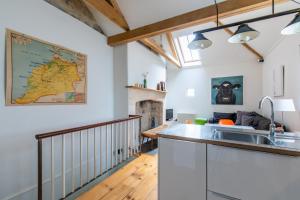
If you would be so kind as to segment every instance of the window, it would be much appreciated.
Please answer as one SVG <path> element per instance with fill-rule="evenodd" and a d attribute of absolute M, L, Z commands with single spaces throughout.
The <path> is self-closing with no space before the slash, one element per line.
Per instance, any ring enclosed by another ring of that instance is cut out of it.
<path fill-rule="evenodd" d="M 201 58 L 200 51 L 198 50 L 192 50 L 188 48 L 188 44 L 194 39 L 194 35 L 184 35 L 186 36 L 181 36 L 176 39 L 175 42 L 175 43 L 179 57 L 181 63 L 184 67 L 200 65 L 202 64 L 201 62 Z"/>

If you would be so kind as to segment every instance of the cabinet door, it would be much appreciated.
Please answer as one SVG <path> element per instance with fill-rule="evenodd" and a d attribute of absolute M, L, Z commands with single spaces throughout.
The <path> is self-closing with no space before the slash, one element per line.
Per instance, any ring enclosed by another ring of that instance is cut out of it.
<path fill-rule="evenodd" d="M 225 195 L 223 194 L 210 191 L 207 191 L 207 200 L 239 200 L 239 199 Z"/>
<path fill-rule="evenodd" d="M 159 180 L 158 188 L 159 200 L 206 200 L 206 144 L 196 143 L 176 140 L 160 138 L 159 141 L 159 166 L 158 170 Z"/>
<path fill-rule="evenodd" d="M 256 151 L 251 151 L 212 145 L 207 145 L 207 184 L 208 190 L 216 192 L 240 199 L 245 200 L 300 200 L 300 175 L 299 171 L 300 167 L 300 157 L 292 157 Z"/>

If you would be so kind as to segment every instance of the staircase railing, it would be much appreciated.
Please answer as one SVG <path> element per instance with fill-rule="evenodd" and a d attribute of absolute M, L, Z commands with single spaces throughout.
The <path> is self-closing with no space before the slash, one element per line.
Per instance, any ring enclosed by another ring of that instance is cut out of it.
<path fill-rule="evenodd" d="M 38 150 L 38 200 L 47 199 L 55 200 L 60 199 L 64 199 L 71 195 L 96 179 L 103 176 L 140 152 L 141 148 L 140 138 L 141 128 L 141 116 L 129 116 L 129 118 L 110 121 L 63 130 L 45 133 L 36 135 Z"/>

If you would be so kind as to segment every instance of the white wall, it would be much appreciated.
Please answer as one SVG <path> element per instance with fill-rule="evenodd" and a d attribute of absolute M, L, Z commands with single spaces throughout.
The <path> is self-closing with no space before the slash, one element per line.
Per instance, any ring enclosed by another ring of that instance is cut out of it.
<path fill-rule="evenodd" d="M 244 63 L 208 66 L 178 70 L 170 69 L 167 73 L 167 108 L 173 108 L 175 113 L 188 113 L 197 114 L 200 116 L 208 118 L 211 117 L 213 112 L 235 112 L 238 110 L 258 111 L 258 103 L 262 93 L 262 65 L 257 63 L 256 61 Z M 244 105 L 211 105 L 211 78 L 216 77 L 236 76 L 239 75 L 244 75 Z M 195 97 L 187 97 L 186 92 L 188 88 L 195 89 Z"/>
<path fill-rule="evenodd" d="M 273 49 L 269 55 L 265 57 L 265 62 L 263 65 L 263 95 L 273 96 L 273 69 L 281 65 L 285 65 L 285 94 L 283 98 L 293 98 L 297 111 L 298 112 L 284 112 L 284 122 L 291 131 L 300 131 L 300 115 L 299 111 L 300 105 L 300 86 L 299 82 L 300 68 L 300 35 L 295 35 L 293 36 L 288 36 L 284 37 L 282 41 Z M 275 117 L 277 121 L 281 121 L 281 113 L 276 113 Z M 266 109 L 265 114 L 269 115 Z"/>
<path fill-rule="evenodd" d="M 166 65 L 159 56 L 158 56 L 140 44 L 136 42 L 133 42 L 128 44 L 128 85 L 133 85 L 136 83 L 143 83 L 143 78 L 142 74 L 146 72 L 150 72 L 149 73 L 147 81 L 148 88 L 151 88 L 156 89 L 156 86 L 158 82 L 167 80 L 166 79 Z"/>
<path fill-rule="evenodd" d="M 156 88 L 157 83 L 161 81 L 166 81 L 166 65 L 164 61 L 157 55 L 152 52 L 147 48 L 137 42 L 133 42 L 124 45 L 118 46 L 114 48 L 114 81 L 115 79 L 114 88 L 114 113 L 116 117 L 123 117 L 134 113 L 129 113 L 128 102 L 128 90 L 125 86 L 129 85 L 133 85 L 137 83 L 143 84 L 143 75 L 141 74 L 148 72 L 147 85 L 148 88 Z"/>
<path fill-rule="evenodd" d="M 18 193 L 25 194 L 13 199 L 36 199 L 36 194 L 33 190 L 36 184 L 37 176 L 37 161 L 36 163 L 37 151 L 36 142 L 34 138 L 35 134 L 47 131 L 83 125 L 113 118 L 113 49 L 107 46 L 105 37 L 87 26 L 41 0 L 2 0 L 0 7 L 0 75 L 1 79 L 0 92 L 0 170 L 0 199 L 9 199 Z M 5 50 L 4 46 L 5 42 L 5 27 L 34 36 L 47 41 L 61 45 L 88 55 L 88 97 L 86 105 L 50 106 L 37 106 L 5 107 L 5 86 L 4 82 L 5 78 Z"/>

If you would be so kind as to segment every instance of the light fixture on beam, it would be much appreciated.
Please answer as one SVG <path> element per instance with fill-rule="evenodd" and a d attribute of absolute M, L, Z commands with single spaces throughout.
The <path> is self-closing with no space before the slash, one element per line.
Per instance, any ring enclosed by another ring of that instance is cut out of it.
<path fill-rule="evenodd" d="M 291 35 L 295 34 L 300 33 L 300 11 L 295 17 L 281 32 L 282 35 Z"/>
<path fill-rule="evenodd" d="M 229 24 L 223 25 L 194 32 L 194 35 L 197 35 L 215 31 L 236 26 L 240 26 L 236 32 L 233 36 L 237 36 L 240 33 L 244 32 L 243 34 L 239 35 L 241 39 L 236 39 L 236 37 L 232 37 L 228 40 L 232 40 L 233 43 L 237 43 L 233 41 L 241 41 L 239 42 L 240 44 L 243 36 L 246 43 L 246 40 L 250 41 L 251 39 L 255 39 L 259 34 L 259 32 L 249 27 L 247 24 L 250 23 L 261 21 L 273 18 L 279 17 L 296 13 L 298 13 L 293 21 L 284 29 L 283 28 L 282 34 L 286 33 L 287 34 L 294 34 L 299 32 L 300 34 L 300 8 L 295 8 L 297 9 L 294 9 L 277 13 L 272 13 L 272 14 L 259 17 L 242 21 L 236 22 Z M 293 31 L 288 31 L 288 30 L 292 30 Z M 245 30 L 247 31 L 242 31 Z"/>
<path fill-rule="evenodd" d="M 254 29 L 250 27 L 246 24 L 243 24 L 239 26 L 237 30 L 228 40 L 228 42 L 233 43 L 245 43 L 250 41 L 258 37 L 259 36 L 259 32 Z"/>
<path fill-rule="evenodd" d="M 211 41 L 205 37 L 202 33 L 199 33 L 195 34 L 195 37 L 192 42 L 188 44 L 188 48 L 193 49 L 191 50 L 200 49 L 205 49 L 211 46 L 212 45 L 212 41 Z"/>
<path fill-rule="evenodd" d="M 219 14 L 217 1 L 215 0 L 216 13 L 216 17 L 217 27 L 210 28 L 203 30 L 194 32 L 195 38 L 188 46 L 191 49 L 204 49 L 212 45 L 212 42 L 203 36 L 204 33 L 210 32 L 223 29 L 230 28 L 230 27 L 239 26 L 238 29 L 231 38 L 228 39 L 228 42 L 233 43 L 245 43 L 254 39 L 259 36 L 259 32 L 251 28 L 247 24 L 260 21 L 269 19 L 297 13 L 296 17 L 280 32 L 284 35 L 290 35 L 300 33 L 300 8 L 290 10 L 277 13 L 275 13 L 275 2 L 276 1 L 272 0 L 272 14 L 246 20 L 220 26 L 219 25 Z"/>

